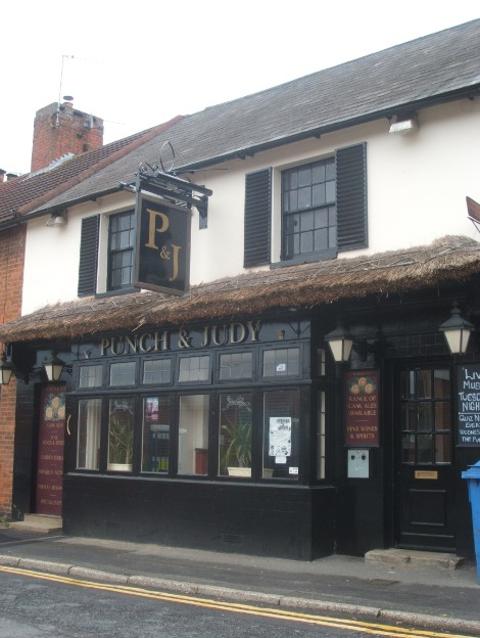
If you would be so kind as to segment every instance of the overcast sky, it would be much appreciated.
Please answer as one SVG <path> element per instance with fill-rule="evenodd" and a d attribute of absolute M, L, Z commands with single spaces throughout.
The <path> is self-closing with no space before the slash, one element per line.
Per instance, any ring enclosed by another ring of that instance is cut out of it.
<path fill-rule="evenodd" d="M 480 17 L 479 0 L 381 2 L 377 0 L 189 0 L 97 1 L 68 2 L 26 0 L 17 3 L 4 1 L 0 13 L 1 95 L 0 142 L 0 168 L 15 172 L 29 171 L 34 114 L 36 110 L 58 99 L 62 56 L 73 56 L 64 59 L 62 95 L 73 95 L 75 107 L 103 118 L 105 123 L 105 143 L 162 122 L 177 114 L 193 113 L 207 106 L 245 95 L 336 64 L 433 32 Z"/>

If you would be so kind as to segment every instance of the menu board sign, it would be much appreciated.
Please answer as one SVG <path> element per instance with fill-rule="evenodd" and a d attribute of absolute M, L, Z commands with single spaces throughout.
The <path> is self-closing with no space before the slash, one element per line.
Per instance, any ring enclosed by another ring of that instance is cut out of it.
<path fill-rule="evenodd" d="M 379 374 L 377 370 L 364 370 L 360 371 L 346 372 L 345 377 L 345 441 L 347 446 L 358 447 L 379 447 Z"/>
<path fill-rule="evenodd" d="M 459 446 L 470 447 L 480 447 L 480 365 L 462 365 L 458 367 L 457 404 L 457 442 Z"/>

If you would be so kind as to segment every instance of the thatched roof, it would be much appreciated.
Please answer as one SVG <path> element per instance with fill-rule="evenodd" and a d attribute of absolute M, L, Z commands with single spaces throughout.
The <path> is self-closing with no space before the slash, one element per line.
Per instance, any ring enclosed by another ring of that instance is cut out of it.
<path fill-rule="evenodd" d="M 14 342 L 64 338 L 77 338 L 114 330 L 132 330 L 149 326 L 161 327 L 201 321 L 253 316 L 267 311 L 291 308 L 308 309 L 345 300 L 352 300 L 374 295 L 381 296 L 431 288 L 441 284 L 464 281 L 480 270 L 480 243 L 466 237 L 450 236 L 434 241 L 431 245 L 352 258 L 344 258 L 254 272 L 195 286 L 184 297 L 175 297 L 153 292 L 138 292 L 122 295 L 97 298 L 90 297 L 72 302 L 49 306 L 0 327 L 0 341 Z"/>

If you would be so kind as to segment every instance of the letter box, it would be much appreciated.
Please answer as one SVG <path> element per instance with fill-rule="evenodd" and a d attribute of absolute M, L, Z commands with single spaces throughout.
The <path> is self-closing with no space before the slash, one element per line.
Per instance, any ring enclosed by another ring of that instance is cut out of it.
<path fill-rule="evenodd" d="M 468 481 L 468 493 L 471 506 L 473 531 L 477 570 L 477 580 L 480 584 L 480 459 L 476 464 L 469 466 L 468 470 L 462 472 L 462 478 Z"/>

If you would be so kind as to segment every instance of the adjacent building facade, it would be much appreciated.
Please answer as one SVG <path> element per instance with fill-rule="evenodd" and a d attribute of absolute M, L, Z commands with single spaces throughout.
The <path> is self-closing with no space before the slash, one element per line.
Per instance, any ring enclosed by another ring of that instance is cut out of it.
<path fill-rule="evenodd" d="M 29 512 L 62 515 L 65 530 L 70 533 L 309 559 L 334 552 L 360 554 L 377 547 L 400 546 L 473 554 L 467 495 L 459 473 L 480 456 L 480 385 L 478 278 L 480 251 L 476 229 L 467 218 L 465 196 L 480 200 L 477 151 L 480 126 L 478 63 L 472 43 L 479 39 L 480 21 L 475 21 L 173 121 L 26 211 L 22 221 L 25 237 L 21 317 L 0 328 L 17 385 L 12 514 L 17 517 Z M 188 246 L 190 287 L 181 295 L 134 288 L 139 248 L 138 174 L 150 176 L 157 186 L 142 188 L 151 205 L 147 247 L 158 253 L 158 269 L 170 282 L 178 277 L 177 259 Z M 178 178 L 204 189 L 191 208 L 178 207 Z M 471 339 L 453 355 L 445 338 L 451 316 Z M 185 247 L 172 238 L 174 222 L 187 209 L 190 228 Z M 174 148 L 176 177 L 165 173 L 165 154 Z"/>

